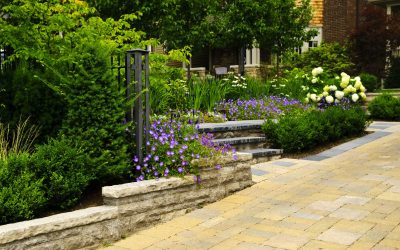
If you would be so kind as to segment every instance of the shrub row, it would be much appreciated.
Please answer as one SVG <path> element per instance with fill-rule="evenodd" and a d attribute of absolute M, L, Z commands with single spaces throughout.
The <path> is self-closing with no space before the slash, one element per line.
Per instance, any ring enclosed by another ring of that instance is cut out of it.
<path fill-rule="evenodd" d="M 71 142 L 64 139 L 59 140 L 51 140 L 48 144 L 38 147 L 35 153 L 31 154 L 27 153 L 11 154 L 5 159 L 0 159 L 0 224 L 5 224 L 33 218 L 45 210 L 50 208 L 54 210 L 66 209 L 75 205 L 81 197 L 82 193 L 93 178 L 93 175 L 86 166 L 91 164 L 89 159 L 82 149 L 71 145 Z"/>
<path fill-rule="evenodd" d="M 368 109 L 373 119 L 392 120 L 400 120 L 400 99 L 397 98 L 387 93 L 383 93 L 383 94 L 373 99 L 369 105 L 368 104 Z"/>
<path fill-rule="evenodd" d="M 365 130 L 367 123 L 367 117 L 364 111 L 361 107 L 357 106 L 349 109 L 344 109 L 341 107 L 330 107 L 324 110 L 314 110 L 307 112 L 302 112 L 294 113 L 290 115 L 284 116 L 277 121 L 269 120 L 263 125 L 263 130 L 270 141 L 276 146 L 284 149 L 284 151 L 289 153 L 302 151 L 311 149 L 328 142 L 334 141 L 344 137 L 352 136 L 360 134 Z"/>

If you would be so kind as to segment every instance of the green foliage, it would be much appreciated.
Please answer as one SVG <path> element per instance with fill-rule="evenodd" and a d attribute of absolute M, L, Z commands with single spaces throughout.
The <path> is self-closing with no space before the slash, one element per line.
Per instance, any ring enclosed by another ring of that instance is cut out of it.
<path fill-rule="evenodd" d="M 383 93 L 375 98 L 369 103 L 368 108 L 369 112 L 371 113 L 371 117 L 374 119 L 391 120 L 400 120 L 400 100 L 397 98 L 387 93 Z"/>
<path fill-rule="evenodd" d="M 360 76 L 362 82 L 365 87 L 366 87 L 367 91 L 372 92 L 377 89 L 378 89 L 380 84 L 377 77 L 374 75 L 367 73 L 361 73 Z"/>
<path fill-rule="evenodd" d="M 44 208 L 47 201 L 43 188 L 42 180 L 35 178 L 35 175 L 29 171 L 30 162 L 31 162 L 29 153 L 23 153 L 19 154 L 12 154 L 8 155 L 7 159 L 0 159 L 0 224 L 10 223 L 33 218 Z"/>
<path fill-rule="evenodd" d="M 365 130 L 367 121 L 365 112 L 358 106 L 348 109 L 344 109 L 340 107 L 330 107 L 322 111 L 316 110 L 309 112 L 299 112 L 294 114 L 281 117 L 278 121 L 268 120 L 263 126 L 263 130 L 268 138 L 272 141 L 275 146 L 283 148 L 285 152 L 289 153 L 302 151 L 311 149 L 321 144 L 334 141 L 344 137 L 353 136 L 360 134 Z"/>
<path fill-rule="evenodd" d="M 90 180 L 94 179 L 93 174 L 89 168 L 91 161 L 86 153 L 80 148 L 76 146 L 72 146 L 72 142 L 63 138 L 59 140 L 51 140 L 45 145 L 39 146 L 31 158 L 32 163 L 31 170 L 35 175 L 37 179 L 41 179 L 48 203 L 48 207 L 54 209 L 66 209 L 71 207 L 77 203 L 81 197 L 82 193 L 88 185 Z"/>
<path fill-rule="evenodd" d="M 192 78 L 189 87 L 189 95 L 190 107 L 192 107 L 196 110 L 202 110 L 210 112 L 216 107 L 217 103 L 225 99 L 226 96 L 229 91 L 230 87 L 228 81 L 219 80 L 212 78 L 208 78 L 204 80 L 197 78 Z"/>
<path fill-rule="evenodd" d="M 32 124 L 37 124 L 39 127 L 39 134 L 38 141 L 43 142 L 49 137 L 56 135 L 61 125 L 61 122 L 64 116 L 66 107 L 64 99 L 58 94 L 47 86 L 35 76 L 41 75 L 41 78 L 47 78 L 52 76 L 44 76 L 44 73 L 36 69 L 35 64 L 29 64 L 26 62 L 22 61 L 15 66 L 0 72 L 0 85 L 3 91 L 0 91 L 0 99 L 5 106 L 0 116 L 0 121 L 8 124 L 12 127 L 16 126 L 21 119 L 29 118 Z"/>
<path fill-rule="evenodd" d="M 285 62 L 288 68 L 299 68 L 306 72 L 311 72 L 312 68 L 321 67 L 325 70 L 325 72 L 332 76 L 334 75 L 338 75 L 342 72 L 352 73 L 354 69 L 354 65 L 351 61 L 347 47 L 341 45 L 337 43 L 323 43 L 319 47 L 311 49 L 308 51 L 300 55 L 294 52 L 288 53 L 285 57 Z"/>
<path fill-rule="evenodd" d="M 109 51 L 101 44 L 93 42 L 90 46 L 88 43 L 79 64 L 83 66 L 75 79 L 70 79 L 69 84 L 68 94 L 66 98 L 68 105 L 68 111 L 62 125 L 61 134 L 80 144 L 85 151 L 94 161 L 92 167 L 92 174 L 100 180 L 104 180 L 118 178 L 127 174 L 129 169 L 127 149 L 127 144 L 125 140 L 125 126 L 123 123 L 126 107 L 124 103 L 125 99 L 123 92 L 118 91 L 118 87 L 113 78 L 109 69 L 110 67 L 107 59 L 109 58 Z"/>
<path fill-rule="evenodd" d="M 138 16 L 132 15 L 124 15 L 117 21 L 110 19 L 103 20 L 93 15 L 95 10 L 87 6 L 85 2 L 77 1 L 68 1 L 60 2 L 55 0 L 44 2 L 40 1 L 20 0 L 2 8 L 3 12 L 10 17 L 1 19 L 2 27 L 0 39 L 0 45 L 12 47 L 14 53 L 9 59 L 16 62 L 23 61 L 34 62 L 35 68 L 43 73 L 37 77 L 59 96 L 63 97 L 67 111 L 62 122 L 60 134 L 79 144 L 88 156 L 93 159 L 92 164 L 87 166 L 92 176 L 101 181 L 105 181 L 127 175 L 129 166 L 123 121 L 125 115 L 126 105 L 123 92 L 119 90 L 115 79 L 110 70 L 110 56 L 135 45 L 141 48 L 152 41 L 141 41 L 143 34 L 132 29 L 129 23 Z"/>
<path fill-rule="evenodd" d="M 385 88 L 400 88 L 400 58 L 398 57 L 393 57 L 391 61 L 391 65 L 389 73 L 385 81 L 384 86 L 385 84 Z"/>
<path fill-rule="evenodd" d="M 283 96 L 293 98 L 299 100 L 303 100 L 309 90 L 310 80 L 308 75 L 303 71 L 299 69 L 295 68 L 290 71 L 285 71 L 283 76 L 272 80 L 268 82 L 271 87 L 270 91 L 272 95 Z M 316 85 L 311 88 L 317 88 Z"/>

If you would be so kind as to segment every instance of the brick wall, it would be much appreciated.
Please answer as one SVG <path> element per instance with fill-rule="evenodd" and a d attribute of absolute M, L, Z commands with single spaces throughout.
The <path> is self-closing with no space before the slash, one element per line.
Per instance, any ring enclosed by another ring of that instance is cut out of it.
<path fill-rule="evenodd" d="M 324 17 L 323 24 L 323 40 L 326 42 L 334 42 L 345 43 L 347 38 L 356 30 L 359 24 L 363 20 L 362 13 L 363 9 L 368 5 L 367 0 L 324 0 L 324 8 L 323 13 Z"/>

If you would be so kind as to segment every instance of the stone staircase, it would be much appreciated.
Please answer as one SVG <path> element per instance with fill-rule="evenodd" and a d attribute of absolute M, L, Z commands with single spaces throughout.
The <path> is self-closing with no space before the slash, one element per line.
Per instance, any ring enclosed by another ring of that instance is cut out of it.
<path fill-rule="evenodd" d="M 261 127 L 264 122 L 263 120 L 251 120 L 247 121 L 230 121 L 223 123 L 205 123 L 199 125 L 199 133 L 209 133 L 213 134 L 215 138 L 213 142 L 218 145 L 229 144 L 236 149 L 238 155 L 247 154 L 245 155 L 250 155 L 255 163 L 264 162 L 281 158 L 283 151 L 282 149 L 273 149 L 261 129 Z"/>

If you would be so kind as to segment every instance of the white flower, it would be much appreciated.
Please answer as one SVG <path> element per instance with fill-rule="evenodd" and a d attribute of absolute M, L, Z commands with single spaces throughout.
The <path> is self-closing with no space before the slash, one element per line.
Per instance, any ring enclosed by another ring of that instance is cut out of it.
<path fill-rule="evenodd" d="M 341 79 L 342 77 L 340 85 L 343 89 L 346 88 L 350 81 L 350 76 L 343 72 L 341 74 Z"/>
<path fill-rule="evenodd" d="M 318 103 L 321 99 L 321 96 L 317 96 L 316 100 Z"/>
<path fill-rule="evenodd" d="M 335 91 L 335 97 L 339 100 L 343 98 L 344 96 L 344 92 L 340 91 Z"/>
<path fill-rule="evenodd" d="M 334 98 L 333 97 L 329 95 L 329 96 L 326 97 L 326 102 L 330 104 L 330 103 L 334 102 Z"/>
<path fill-rule="evenodd" d="M 318 68 L 314 68 L 312 71 L 312 75 L 315 77 L 320 74 L 324 72 L 323 71 L 322 67 L 316 67 Z"/>
<path fill-rule="evenodd" d="M 357 82 L 361 82 L 361 78 L 358 76 L 353 79 Z"/>
<path fill-rule="evenodd" d="M 360 88 L 362 85 L 361 81 L 356 81 L 354 86 L 356 89 L 360 89 Z"/>
<path fill-rule="evenodd" d="M 359 98 L 359 95 L 357 94 L 353 94 L 351 97 L 351 98 L 353 102 L 357 102 Z"/>
<path fill-rule="evenodd" d="M 317 101 L 317 95 L 315 94 L 311 94 L 310 97 L 311 100 L 315 102 Z"/>
<path fill-rule="evenodd" d="M 366 88 L 362 85 L 361 87 L 360 85 L 360 90 L 362 93 L 366 91 Z"/>
<path fill-rule="evenodd" d="M 323 89 L 323 91 L 327 92 L 331 89 L 330 88 L 327 84 Z"/>
<path fill-rule="evenodd" d="M 321 94 L 324 96 L 328 96 L 329 94 L 329 93 L 325 91 Z"/>
<path fill-rule="evenodd" d="M 337 99 L 335 99 L 335 103 L 338 103 L 341 102 Z"/>
<path fill-rule="evenodd" d="M 305 98 L 304 101 L 305 103 L 309 103 L 309 98 Z"/>
<path fill-rule="evenodd" d="M 318 79 L 316 78 L 314 78 L 310 81 L 314 84 L 318 82 Z"/>
<path fill-rule="evenodd" d="M 360 92 L 362 93 L 359 93 L 359 97 L 360 96 L 362 100 L 366 100 L 366 98 L 367 98 L 365 93 L 364 92 Z"/>
<path fill-rule="evenodd" d="M 338 88 L 334 85 L 330 85 L 332 86 L 329 86 L 330 91 L 336 91 L 337 89 Z"/>
<path fill-rule="evenodd" d="M 308 92 L 306 96 L 308 97 L 306 98 L 308 98 L 312 97 L 311 96 L 310 92 L 309 94 Z"/>

